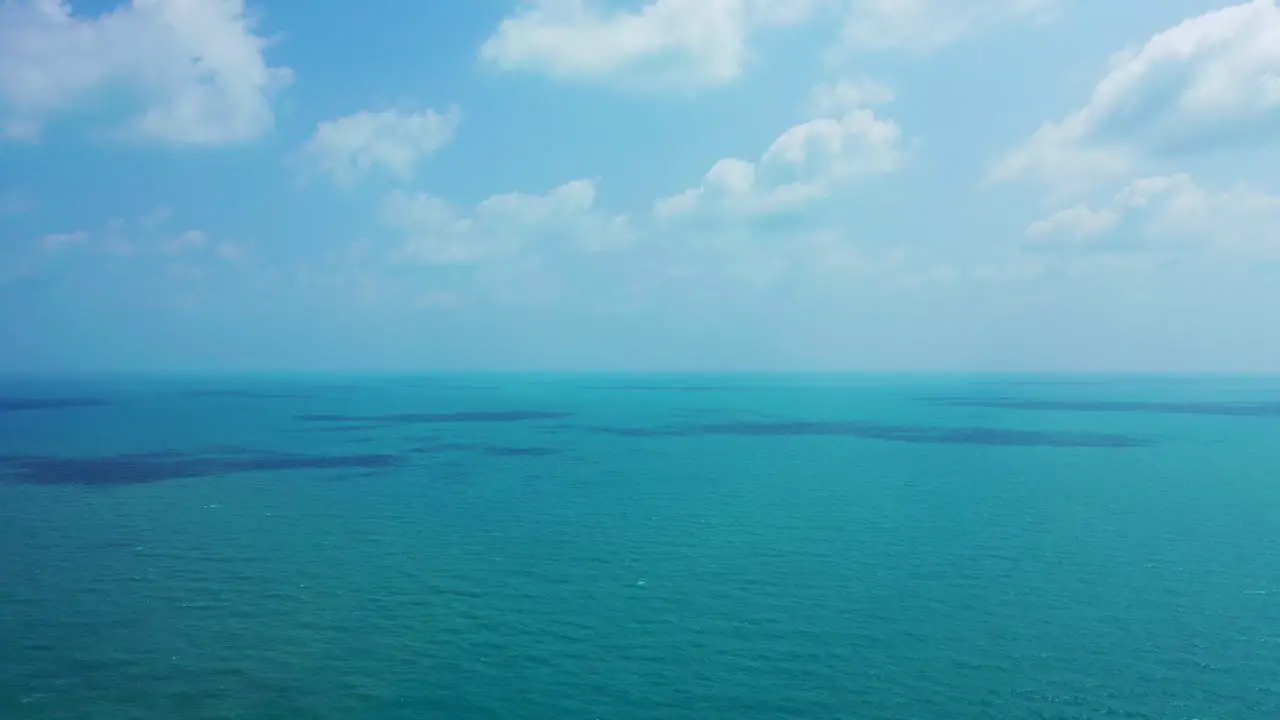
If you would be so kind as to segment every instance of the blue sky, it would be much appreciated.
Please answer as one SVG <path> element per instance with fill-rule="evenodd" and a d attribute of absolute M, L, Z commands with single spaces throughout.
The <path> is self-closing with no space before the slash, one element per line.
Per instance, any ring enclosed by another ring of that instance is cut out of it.
<path fill-rule="evenodd" d="M 1099 3 L 1074 0 L 498 0 L 417 3 L 254 0 L 0 0 L 0 371 L 521 370 L 1280 371 L 1280 8 L 1274 0 Z"/>

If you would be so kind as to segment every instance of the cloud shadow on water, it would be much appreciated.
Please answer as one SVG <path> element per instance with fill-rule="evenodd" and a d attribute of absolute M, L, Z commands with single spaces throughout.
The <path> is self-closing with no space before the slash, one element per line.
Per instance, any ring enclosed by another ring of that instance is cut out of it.
<path fill-rule="evenodd" d="M 334 425 L 327 425 L 313 426 L 290 430 L 290 432 L 301 433 L 353 433 L 373 431 L 386 428 L 399 427 L 399 425 L 391 424 L 338 424 Z"/>
<path fill-rule="evenodd" d="M 429 442 L 409 449 L 408 453 L 418 455 L 433 455 L 458 452 L 473 453 L 494 457 L 547 457 L 561 455 L 560 451 L 554 448 L 535 446 L 514 446 L 474 443 L 460 443 L 456 442 L 436 443 Z"/>
<path fill-rule="evenodd" d="M 1208 402 L 1079 400 L 1049 400 L 1005 398 L 959 397 L 931 397 L 924 400 L 940 406 L 971 408 L 1031 411 L 1106 413 L 1127 413 L 1197 415 L 1232 417 L 1280 417 L 1280 401 L 1230 401 Z"/>
<path fill-rule="evenodd" d="M 1074 433 L 1002 429 L 998 428 L 895 425 L 849 422 L 760 421 L 721 423 L 658 428 L 593 427 L 584 429 L 622 437 L 643 438 L 728 436 L 751 437 L 844 437 L 914 444 L 1043 447 L 1112 448 L 1146 447 L 1152 444 L 1149 440 L 1127 435 L 1104 433 Z"/>
<path fill-rule="evenodd" d="M 295 393 L 237 390 L 190 390 L 177 393 L 179 396 L 198 399 L 203 398 L 214 399 L 218 398 L 231 399 L 262 400 L 283 399 L 303 399 L 313 397 L 305 394 Z"/>
<path fill-rule="evenodd" d="M 686 392 L 690 393 L 713 392 L 723 392 L 741 390 L 741 387 L 729 385 L 677 385 L 631 384 L 623 385 L 602 385 L 588 386 L 584 389 L 596 391 L 643 392 Z"/>
<path fill-rule="evenodd" d="M 503 410 L 501 411 L 469 411 L 442 413 L 407 413 L 372 415 L 322 414 L 306 414 L 295 416 L 298 421 L 310 423 L 333 423 L 350 428 L 423 424 L 472 423 L 512 423 L 571 418 L 572 413 L 548 411 Z"/>
<path fill-rule="evenodd" d="M 111 402 L 102 398 L 82 397 L 0 397 L 0 413 L 43 410 L 72 409 L 109 406 Z"/>
<path fill-rule="evenodd" d="M 401 463 L 400 456 L 388 454 L 332 455 L 311 455 L 231 451 L 224 453 L 194 453 L 164 452 L 88 457 L 61 457 L 42 455 L 13 455 L 0 457 L 0 472 L 19 484 L 44 485 L 120 486 L 209 477 L 240 473 L 300 470 L 381 470 L 395 467 Z"/>

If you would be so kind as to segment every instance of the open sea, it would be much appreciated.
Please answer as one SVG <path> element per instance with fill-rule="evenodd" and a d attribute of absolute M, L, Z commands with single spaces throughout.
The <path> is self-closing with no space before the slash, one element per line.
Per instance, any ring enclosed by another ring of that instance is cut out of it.
<path fill-rule="evenodd" d="M 0 720 L 200 720 L 205 718 L 527 720 L 854 720 L 1280 720 L 1280 378 L 564 375 L 313 376 L 204 379 L 13 380 L 0 383 Z"/>

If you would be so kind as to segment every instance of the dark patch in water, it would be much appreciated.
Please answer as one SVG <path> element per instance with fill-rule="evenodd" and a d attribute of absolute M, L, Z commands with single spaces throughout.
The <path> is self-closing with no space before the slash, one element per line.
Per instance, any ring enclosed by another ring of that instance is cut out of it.
<path fill-rule="evenodd" d="M 79 398 L 39 397 L 0 397 L 0 413 L 40 410 L 69 409 L 106 406 L 112 404 L 104 399 L 83 397 Z"/>
<path fill-rule="evenodd" d="M 1050 387 L 1054 386 L 1069 387 L 1168 387 L 1173 386 L 1216 385 L 1225 382 L 1274 382 L 1277 378 L 1273 376 L 1241 376 L 1233 377 L 1158 375 L 1146 375 L 1144 376 L 1071 376 L 1049 377 L 1017 377 L 974 379 L 970 382 L 975 386 L 990 387 Z"/>
<path fill-rule="evenodd" d="M 582 429 L 623 437 L 643 438 L 725 436 L 766 437 L 797 436 L 837 436 L 915 444 L 942 444 L 1000 446 L 1119 448 L 1147 447 L 1152 444 L 1147 439 L 1117 434 L 1044 432 L 975 427 L 906 426 L 845 422 L 754 421 L 729 423 L 707 424 L 665 428 L 590 427 Z"/>
<path fill-rule="evenodd" d="M 482 391 L 499 389 L 500 386 L 477 384 L 439 383 L 427 381 L 423 382 L 409 382 L 393 383 L 397 386 L 428 388 L 446 390 L 471 391 Z"/>
<path fill-rule="evenodd" d="M 974 427 L 903 426 L 838 422 L 750 422 L 706 425 L 697 429 L 701 434 L 755 436 L 845 436 L 905 443 L 928 444 L 955 444 L 1001 446 L 1081 447 L 1147 447 L 1150 442 L 1135 437 L 1115 434 L 1046 432 Z"/>
<path fill-rule="evenodd" d="M 585 389 L 603 391 L 642 391 L 665 392 L 718 392 L 739 390 L 739 387 L 728 385 L 605 385 L 601 386 L 589 386 Z"/>
<path fill-rule="evenodd" d="M 374 424 L 348 424 L 321 426 L 314 426 L 291 430 L 291 432 L 308 433 L 351 433 L 372 431 L 397 426 L 388 424 Z"/>
<path fill-rule="evenodd" d="M 926 399 L 936 405 L 955 407 L 1035 411 L 1171 414 L 1246 417 L 1280 417 L 1280 401 L 1166 402 L 1156 401 L 1046 400 L 998 398 L 935 397 Z"/>
<path fill-rule="evenodd" d="M 637 427 L 607 426 L 585 426 L 572 428 L 571 431 L 584 431 L 621 437 L 642 438 L 695 436 L 699 434 L 692 429 L 653 428 Z"/>
<path fill-rule="evenodd" d="M 455 452 L 463 452 L 471 449 L 470 445 L 463 443 L 426 443 L 412 447 L 406 450 L 407 453 L 417 455 L 434 455 Z"/>
<path fill-rule="evenodd" d="M 427 443 L 410 449 L 407 453 L 422 455 L 432 455 L 456 452 L 471 452 L 496 457 L 545 457 L 559 454 L 558 449 L 534 446 L 511 446 L 471 443 Z"/>
<path fill-rule="evenodd" d="M 731 415 L 740 412 L 736 410 L 728 408 L 681 408 L 676 411 L 677 415 L 689 417 L 702 417 Z"/>
<path fill-rule="evenodd" d="M 268 453 L 192 454 L 173 452 L 149 453 L 77 458 L 36 455 L 8 456 L 0 459 L 7 467 L 8 474 L 18 483 L 36 485 L 79 485 L 118 486 L 207 477 L 238 473 L 294 470 L 385 469 L 400 464 L 399 456 L 384 454 L 345 455 L 312 455 Z"/>
<path fill-rule="evenodd" d="M 263 400 L 272 399 L 301 399 L 310 397 L 304 394 L 235 390 L 193 390 L 177 393 L 181 396 L 192 398 L 219 398 Z"/>
<path fill-rule="evenodd" d="M 558 455 L 559 451 L 553 448 L 532 446 L 528 447 L 506 446 L 484 446 L 478 449 L 483 454 L 498 457 L 546 457 Z"/>
<path fill-rule="evenodd" d="M 562 419 L 569 418 L 572 414 L 563 412 L 511 410 L 507 411 L 469 411 L 445 413 L 407 413 L 364 416 L 337 414 L 310 414 L 299 415 L 295 418 L 304 422 L 329 423 L 364 423 L 368 425 L 379 426 L 442 423 L 496 423 Z"/>

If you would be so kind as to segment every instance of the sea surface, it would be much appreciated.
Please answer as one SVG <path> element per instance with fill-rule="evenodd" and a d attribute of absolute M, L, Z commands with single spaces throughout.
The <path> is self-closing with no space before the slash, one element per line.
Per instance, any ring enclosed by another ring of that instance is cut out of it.
<path fill-rule="evenodd" d="M 1128 377 L 314 375 L 310 376 L 3 381 L 0 385 L 0 720 L 400 719 L 1065 720 L 1277 720 L 1280 716 L 1280 378 Z"/>

